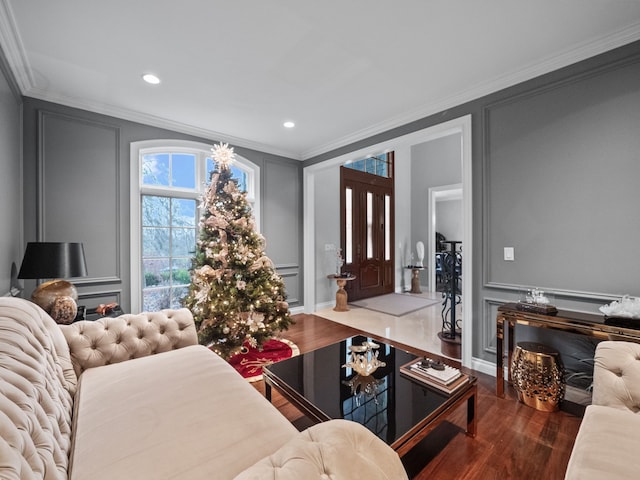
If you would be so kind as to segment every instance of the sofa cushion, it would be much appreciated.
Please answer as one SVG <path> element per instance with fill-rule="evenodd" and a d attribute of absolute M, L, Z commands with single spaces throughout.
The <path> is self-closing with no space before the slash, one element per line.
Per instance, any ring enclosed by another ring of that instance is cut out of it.
<path fill-rule="evenodd" d="M 593 399 L 593 405 L 604 405 L 636 413 L 640 413 L 640 344 L 621 341 L 602 341 L 598 345 L 595 353 Z"/>
<path fill-rule="evenodd" d="M 70 478 L 79 480 L 150 479 L 225 479 L 232 478 L 288 441 L 298 432 L 258 391 L 247 382 L 226 362 L 205 347 L 197 345 L 110 365 L 86 370 L 80 378 L 76 398 L 76 409 Z"/>
<path fill-rule="evenodd" d="M 0 477 L 5 478 L 42 478 L 49 479 L 66 478 L 71 439 L 72 397 L 76 380 L 64 339 L 55 322 L 38 306 L 25 300 L 16 298 L 0 298 Z"/>
<path fill-rule="evenodd" d="M 583 420 L 576 438 L 565 476 L 565 480 L 609 480 L 638 478 L 638 457 L 640 450 L 640 416 L 631 414 L 627 411 L 609 407 L 596 405 L 591 405 L 586 408 Z"/>
<path fill-rule="evenodd" d="M 166 310 L 136 314 L 127 314 L 113 318 L 107 317 L 94 321 L 82 321 L 60 326 L 68 345 L 75 370 L 78 377 L 86 369 L 124 361 L 197 344 L 197 336 L 191 312 L 185 308 L 173 310 Z"/>
<path fill-rule="evenodd" d="M 270 456 L 250 467 L 234 479 L 237 480 L 262 480 L 266 479 L 293 480 L 306 479 L 399 480 L 407 478 L 404 468 L 396 452 L 365 427 L 355 422 L 344 420 L 331 420 L 311 427 L 298 435 Z"/>

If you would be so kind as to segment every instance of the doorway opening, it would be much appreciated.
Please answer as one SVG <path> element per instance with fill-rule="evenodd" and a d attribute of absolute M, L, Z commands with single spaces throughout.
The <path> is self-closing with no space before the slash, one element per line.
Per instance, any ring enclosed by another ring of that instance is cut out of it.
<path fill-rule="evenodd" d="M 456 184 L 429 188 L 428 214 L 429 230 L 434 233 L 429 236 L 428 249 L 429 258 L 433 262 L 434 268 L 429 269 L 429 292 L 441 291 L 443 275 L 438 268 L 438 258 L 441 254 L 443 240 L 461 241 L 463 236 L 462 229 L 462 223 L 463 219 L 462 208 L 463 189 L 462 184 Z M 458 211 L 460 215 L 456 218 L 443 218 L 447 216 L 457 215 Z"/>
<path fill-rule="evenodd" d="M 307 314 L 334 305 L 335 283 L 327 281 L 326 274 L 335 272 L 335 262 L 331 268 L 325 267 L 327 251 L 334 251 L 340 237 L 339 202 L 339 166 L 358 158 L 368 157 L 372 152 L 395 151 L 396 179 L 397 185 L 410 185 L 411 175 L 406 165 L 411 163 L 411 150 L 412 146 L 457 133 L 461 135 L 462 178 L 463 190 L 464 231 L 462 241 L 465 246 L 465 274 L 463 278 L 463 311 L 472 312 L 473 299 L 472 282 L 473 253 L 472 242 L 472 172 L 471 163 L 472 155 L 471 114 L 455 119 L 337 156 L 331 159 L 306 166 L 303 171 L 304 201 L 304 309 Z M 404 248 L 411 236 L 410 192 L 398 187 L 395 192 L 396 201 L 395 216 L 395 247 L 397 251 L 395 258 L 395 291 L 401 291 L 401 281 L 404 270 Z M 471 367 L 473 362 L 472 355 L 472 315 L 462 315 L 462 329 L 469 333 L 462 338 L 462 365 Z M 403 171 L 397 172 L 401 164 L 405 167 Z"/>

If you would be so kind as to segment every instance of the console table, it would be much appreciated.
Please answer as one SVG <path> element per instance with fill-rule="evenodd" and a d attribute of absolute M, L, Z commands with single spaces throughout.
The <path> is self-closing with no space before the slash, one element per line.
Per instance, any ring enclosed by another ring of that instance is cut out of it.
<path fill-rule="evenodd" d="M 514 332 L 516 324 L 526 325 L 534 327 L 548 328 L 586 335 L 603 340 L 626 340 L 640 343 L 640 330 L 605 324 L 604 316 L 595 314 L 559 310 L 556 314 L 544 314 L 519 310 L 517 304 L 512 303 L 499 306 L 496 318 L 497 354 L 496 396 L 504 397 L 504 338 L 506 333 L 508 349 L 507 357 L 509 366 L 511 365 L 514 343 Z M 509 367 L 508 380 L 511 384 L 511 372 Z"/>

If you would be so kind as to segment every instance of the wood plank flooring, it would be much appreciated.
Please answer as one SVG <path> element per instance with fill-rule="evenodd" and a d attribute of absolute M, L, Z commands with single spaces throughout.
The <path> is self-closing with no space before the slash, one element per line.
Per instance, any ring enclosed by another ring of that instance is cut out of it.
<path fill-rule="evenodd" d="M 504 399 L 495 397 L 495 377 L 473 372 L 478 378 L 478 432 L 476 438 L 469 438 L 464 433 L 466 411 L 462 407 L 449 421 L 443 423 L 402 459 L 410 478 L 418 480 L 435 479 L 440 480 L 476 479 L 480 480 L 497 479 L 529 479 L 562 480 L 581 419 L 564 411 L 550 413 L 540 412 L 518 402 L 513 390 L 509 387 Z M 322 347 L 359 333 L 366 333 L 316 316 L 303 314 L 294 316 L 296 323 L 281 336 L 297 344 L 302 353 Z M 300 428 L 308 427 L 309 421 L 295 408 L 275 392 L 273 402 L 286 417 Z M 264 383 L 260 381 L 253 384 L 259 391 L 264 392 Z"/>

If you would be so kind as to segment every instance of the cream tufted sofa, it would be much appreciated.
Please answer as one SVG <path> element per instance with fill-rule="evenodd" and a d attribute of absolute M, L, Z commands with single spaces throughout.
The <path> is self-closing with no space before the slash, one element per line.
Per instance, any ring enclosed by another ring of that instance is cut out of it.
<path fill-rule="evenodd" d="M 187 309 L 138 314 L 58 326 L 43 310 L 26 300 L 0 297 L 0 479 L 142 480 L 147 479 L 346 479 L 407 479 L 397 454 L 365 428 L 352 422 L 336 420 L 319 424 L 300 433 L 265 398 L 222 359 L 198 343 L 192 317 Z"/>
<path fill-rule="evenodd" d="M 640 478 L 640 344 L 621 341 L 604 341 L 597 345 L 595 356 L 593 391 L 593 404 L 587 407 L 568 465 L 565 480 L 607 480 Z"/>

